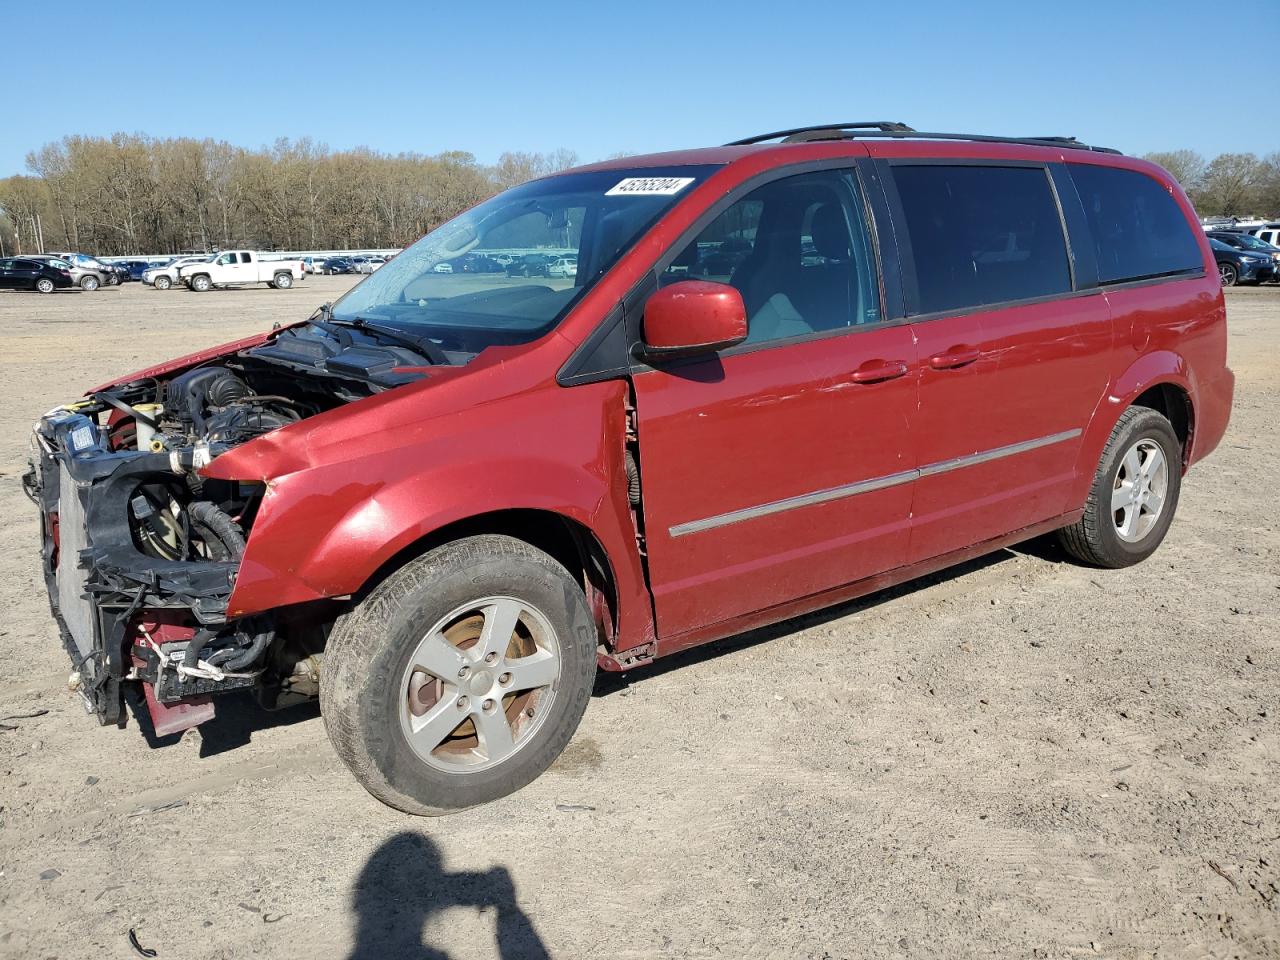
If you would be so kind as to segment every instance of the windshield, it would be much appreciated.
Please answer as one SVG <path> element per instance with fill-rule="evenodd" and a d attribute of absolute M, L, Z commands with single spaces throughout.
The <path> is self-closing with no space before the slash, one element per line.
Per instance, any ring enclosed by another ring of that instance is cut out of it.
<path fill-rule="evenodd" d="M 1269 244 L 1251 235 L 1242 235 L 1239 237 L 1242 246 L 1248 249 L 1266 252 L 1273 252 L 1276 248 Z"/>
<path fill-rule="evenodd" d="M 530 342 L 552 328 L 574 304 L 664 212 L 716 168 L 708 165 L 564 174 L 522 185 L 488 200 L 423 237 L 341 298 L 331 309 L 334 321 L 386 323 L 437 343 L 445 352 L 473 355 L 490 346 Z"/>

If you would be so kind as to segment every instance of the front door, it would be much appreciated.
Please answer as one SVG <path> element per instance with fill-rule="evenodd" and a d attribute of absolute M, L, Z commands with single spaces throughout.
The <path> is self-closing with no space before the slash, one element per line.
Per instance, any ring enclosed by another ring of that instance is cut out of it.
<path fill-rule="evenodd" d="M 751 326 L 748 342 L 718 355 L 659 368 L 639 368 L 634 376 L 645 530 L 659 636 L 666 638 L 838 586 L 902 564 L 906 554 L 915 459 L 910 436 L 916 401 L 916 352 L 908 325 L 883 325 L 877 275 L 856 178 L 840 169 L 789 177 L 766 184 L 731 204 L 675 257 L 662 274 L 664 282 L 692 277 L 730 283 L 742 292 Z"/>

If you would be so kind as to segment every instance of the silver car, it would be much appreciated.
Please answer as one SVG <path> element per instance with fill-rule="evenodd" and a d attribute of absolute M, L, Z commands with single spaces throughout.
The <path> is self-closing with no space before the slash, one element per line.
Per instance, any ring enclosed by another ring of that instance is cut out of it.
<path fill-rule="evenodd" d="M 27 255 L 27 258 L 46 262 L 59 261 L 70 271 L 73 283 L 86 292 L 92 292 L 103 286 L 118 283 L 118 275 L 97 260 L 84 254 L 68 253 L 47 253 L 49 254 Z"/>

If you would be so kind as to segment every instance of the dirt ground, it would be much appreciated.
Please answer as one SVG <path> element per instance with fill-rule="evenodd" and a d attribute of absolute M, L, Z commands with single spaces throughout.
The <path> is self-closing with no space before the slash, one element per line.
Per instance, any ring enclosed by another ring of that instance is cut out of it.
<path fill-rule="evenodd" d="M 132 720 L 127 729 L 99 728 L 64 686 L 70 665 L 54 631 L 38 570 L 35 511 L 19 490 L 30 422 L 48 408 L 128 369 L 298 317 L 348 286 L 347 278 L 318 278 L 289 291 L 157 292 L 136 284 L 92 294 L 0 294 L 0 707 L 0 724 L 0 958 L 132 958 L 129 929 L 161 958 L 686 957 L 1280 957 L 1280 518 L 1280 288 L 1229 291 L 1230 347 L 1238 393 L 1231 430 L 1216 454 L 1190 473 L 1169 539 L 1149 563 L 1118 573 L 1080 568 L 1042 541 L 867 600 L 712 646 L 623 679 L 603 677 L 575 740 L 550 772 L 514 797 L 451 818 L 417 821 L 379 805 L 338 764 L 315 708 L 266 715 L 245 701 L 223 701 L 218 720 L 176 742 L 150 746 Z"/>

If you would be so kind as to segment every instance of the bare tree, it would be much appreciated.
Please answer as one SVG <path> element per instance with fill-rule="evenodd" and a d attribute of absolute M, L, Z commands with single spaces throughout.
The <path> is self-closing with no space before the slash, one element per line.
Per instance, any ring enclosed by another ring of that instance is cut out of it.
<path fill-rule="evenodd" d="M 1198 189 L 1206 170 L 1206 162 L 1200 154 L 1192 150 L 1183 149 L 1167 152 L 1148 153 L 1144 158 L 1164 168 L 1177 180 L 1184 190 L 1190 193 Z"/>
<path fill-rule="evenodd" d="M 282 139 L 263 149 L 249 150 L 221 141 L 118 134 L 110 137 L 67 137 L 29 153 L 27 163 L 33 175 L 0 179 L 0 233 L 7 250 L 21 242 L 28 250 L 37 242 L 30 226 L 39 216 L 48 249 L 76 249 L 105 255 L 173 252 L 243 245 L 270 248 L 336 248 L 404 245 L 502 189 L 576 165 L 578 158 L 571 150 L 504 153 L 492 168 L 481 164 L 468 152 L 383 154 L 363 148 L 336 152 L 308 139 Z"/>
<path fill-rule="evenodd" d="M 1200 184 L 1193 196 L 1198 210 L 1203 215 L 1216 215 L 1237 216 L 1254 212 L 1251 208 L 1255 200 L 1255 188 L 1258 182 L 1261 164 L 1253 153 L 1237 154 L 1220 154 L 1208 165 Z"/>

